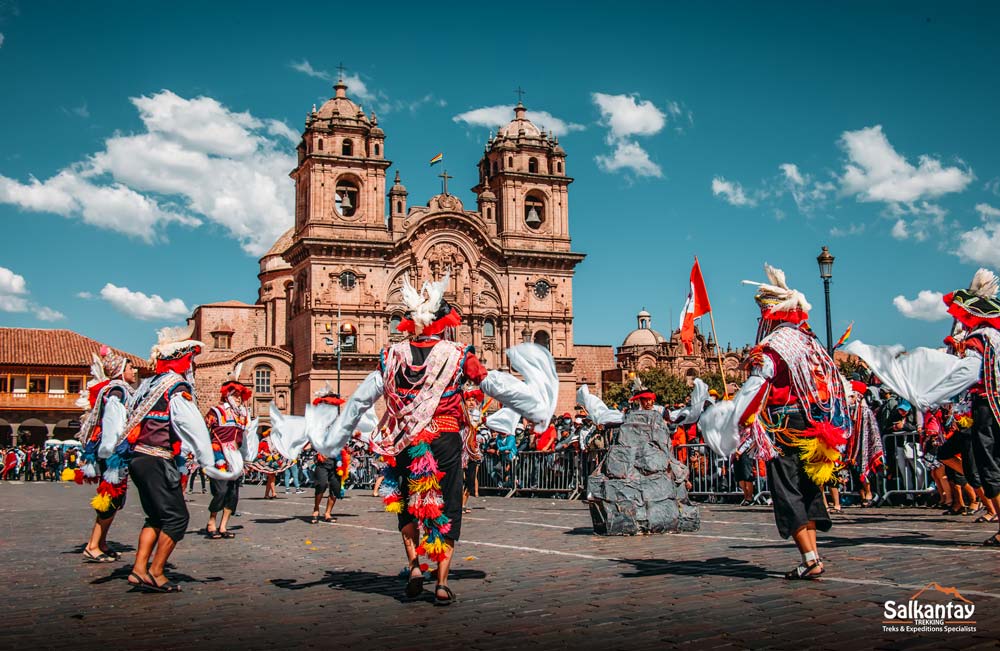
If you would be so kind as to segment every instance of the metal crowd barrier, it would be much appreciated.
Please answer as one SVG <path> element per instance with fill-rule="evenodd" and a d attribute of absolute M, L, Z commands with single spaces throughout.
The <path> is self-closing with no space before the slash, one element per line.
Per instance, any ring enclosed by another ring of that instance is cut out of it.
<path fill-rule="evenodd" d="M 480 490 L 502 494 L 508 497 L 518 494 L 564 494 L 572 498 L 585 494 L 587 478 L 603 465 L 607 449 L 593 449 L 583 452 L 568 450 L 553 452 L 518 452 L 516 456 L 504 452 L 483 454 L 477 475 Z M 913 501 L 936 490 L 917 433 L 893 433 L 884 437 L 886 472 L 880 472 L 869 480 L 872 493 L 879 502 L 898 501 Z M 704 444 L 689 444 L 675 447 L 674 453 L 680 458 L 686 458 L 691 486 L 689 494 L 693 500 L 711 503 L 738 500 L 744 495 L 736 480 L 732 461 L 720 458 Z M 371 489 L 381 472 L 374 456 L 355 453 L 347 488 Z M 766 473 L 758 472 L 760 465 L 754 460 L 753 501 L 764 504 L 769 497 Z M 839 485 L 841 497 L 860 501 L 860 482 L 856 472 L 850 471 L 845 476 L 846 482 Z M 257 477 L 257 473 L 249 473 L 245 480 L 249 483 L 263 483 L 263 477 Z"/>

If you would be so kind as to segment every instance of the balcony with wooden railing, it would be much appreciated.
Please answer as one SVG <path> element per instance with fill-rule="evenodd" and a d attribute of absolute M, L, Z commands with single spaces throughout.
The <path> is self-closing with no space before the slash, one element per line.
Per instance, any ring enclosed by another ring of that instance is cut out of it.
<path fill-rule="evenodd" d="M 0 392 L 0 410 L 62 410 L 79 412 L 82 410 L 75 404 L 80 394 L 72 393 L 46 392 L 36 392 L 32 393 L 24 392 Z"/>

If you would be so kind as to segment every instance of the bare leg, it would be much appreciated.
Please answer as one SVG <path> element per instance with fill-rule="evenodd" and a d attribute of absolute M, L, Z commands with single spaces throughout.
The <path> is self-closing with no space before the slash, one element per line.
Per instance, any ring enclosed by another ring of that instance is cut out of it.
<path fill-rule="evenodd" d="M 141 530 L 132 572 L 137 576 L 145 580 L 149 580 L 150 578 L 148 567 L 150 557 L 154 547 L 160 534 L 160 530 L 149 527 L 145 527 Z M 135 584 L 131 579 L 129 582 Z"/>
<path fill-rule="evenodd" d="M 225 533 L 228 529 L 228 523 L 232 513 L 232 509 L 224 508 L 222 512 L 221 522 L 219 526 L 219 531 Z"/>
<path fill-rule="evenodd" d="M 333 508 L 337 500 L 338 499 L 331 494 L 328 497 L 325 511 L 324 516 L 324 520 L 328 521 L 332 521 L 331 516 Z"/>
<path fill-rule="evenodd" d="M 822 568 L 822 563 L 819 559 L 817 548 L 815 522 L 810 521 L 805 525 L 796 530 L 792 535 L 794 541 L 799 551 L 803 557 L 803 563 L 808 565 L 814 562 L 817 567 L 810 571 L 809 574 L 818 574 Z"/>
<path fill-rule="evenodd" d="M 108 531 L 114 519 L 113 514 L 111 518 L 103 519 L 97 518 L 93 527 L 90 539 L 85 547 L 85 551 L 94 556 L 98 556 L 108 550 L 106 539 Z"/>
<path fill-rule="evenodd" d="M 317 492 L 314 496 L 314 507 L 312 515 L 313 519 L 317 519 L 319 517 L 320 507 L 323 497 L 323 493 Z"/>
<path fill-rule="evenodd" d="M 444 538 L 447 544 L 447 548 L 445 552 L 446 556 L 439 563 L 436 572 L 437 585 L 436 590 L 436 596 L 447 599 L 448 595 L 440 589 L 443 586 L 447 586 L 448 575 L 452 558 L 454 553 L 454 541 L 448 538 Z"/>
<path fill-rule="evenodd" d="M 163 586 L 168 580 L 164 574 L 165 565 L 176 545 L 175 541 L 167 535 L 161 532 L 157 538 L 156 549 L 152 562 L 149 569 L 149 574 L 157 584 Z"/>
<path fill-rule="evenodd" d="M 210 512 L 210 516 L 206 528 L 207 531 L 210 535 L 218 530 L 217 521 L 218 512 Z"/>
<path fill-rule="evenodd" d="M 376 479 L 373 489 L 373 497 L 377 497 L 379 494 L 379 490 L 382 483 L 384 479 L 384 476 L 380 474 Z"/>
<path fill-rule="evenodd" d="M 840 492 L 838 486 L 831 486 L 830 490 L 832 502 L 833 502 L 835 511 L 841 511 L 840 498 Z"/>

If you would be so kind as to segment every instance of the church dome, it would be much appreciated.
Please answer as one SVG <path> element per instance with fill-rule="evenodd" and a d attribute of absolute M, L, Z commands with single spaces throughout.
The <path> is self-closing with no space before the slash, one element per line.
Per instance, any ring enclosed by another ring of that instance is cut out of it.
<path fill-rule="evenodd" d="M 294 227 L 289 229 L 281 235 L 275 243 L 259 260 L 260 268 L 261 273 L 278 270 L 289 269 L 292 267 L 280 256 L 290 248 L 294 240 Z"/>
<path fill-rule="evenodd" d="M 637 314 L 637 329 L 630 332 L 623 342 L 622 347 L 654 347 L 667 341 L 661 334 L 650 327 L 651 323 L 651 314 L 644 309 Z"/>
<path fill-rule="evenodd" d="M 335 96 L 325 102 L 319 110 L 311 116 L 313 120 L 328 121 L 334 120 L 351 122 L 367 126 L 371 124 L 369 118 L 364 115 L 362 108 L 347 97 L 346 93 L 347 85 L 341 80 L 334 85 Z"/>
<path fill-rule="evenodd" d="M 502 138 L 509 139 L 515 139 L 520 137 L 535 138 L 542 139 L 542 133 L 539 128 L 526 118 L 526 108 L 519 102 L 515 109 L 515 118 L 510 123 L 499 130 L 497 135 Z"/>

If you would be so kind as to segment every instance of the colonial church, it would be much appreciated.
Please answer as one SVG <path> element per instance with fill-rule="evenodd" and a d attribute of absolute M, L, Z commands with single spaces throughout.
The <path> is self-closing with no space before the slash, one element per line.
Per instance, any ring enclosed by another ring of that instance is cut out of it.
<path fill-rule="evenodd" d="M 347 87 L 341 79 L 334 87 L 334 97 L 308 114 L 298 150 L 298 166 L 289 174 L 295 183 L 295 223 L 260 260 L 259 297 L 254 305 L 233 301 L 198 306 L 191 319 L 207 348 L 197 359 L 198 394 L 205 410 L 216 396 L 219 383 L 236 364 L 243 363 L 240 380 L 255 387 L 255 413 L 265 416 L 271 400 L 283 412 L 301 414 L 314 393 L 328 382 L 347 396 L 376 367 L 379 350 L 402 337 L 395 329 L 404 313 L 400 287 L 405 276 L 415 285 L 450 272 L 451 288 L 446 297 L 464 316 L 458 339 L 473 345 L 489 368 L 506 368 L 505 348 L 527 340 L 549 347 L 555 357 L 560 378 L 560 410 L 570 410 L 578 382 L 573 334 L 573 276 L 584 255 L 571 251 L 566 155 L 557 138 L 533 125 L 520 101 L 513 111 L 513 120 L 489 138 L 478 166 L 475 210 L 470 210 L 448 190 L 445 172 L 443 192 L 430 198 L 425 205 L 411 206 L 398 170 L 388 189 L 386 135 L 373 112 L 369 116 L 347 96 Z"/>

